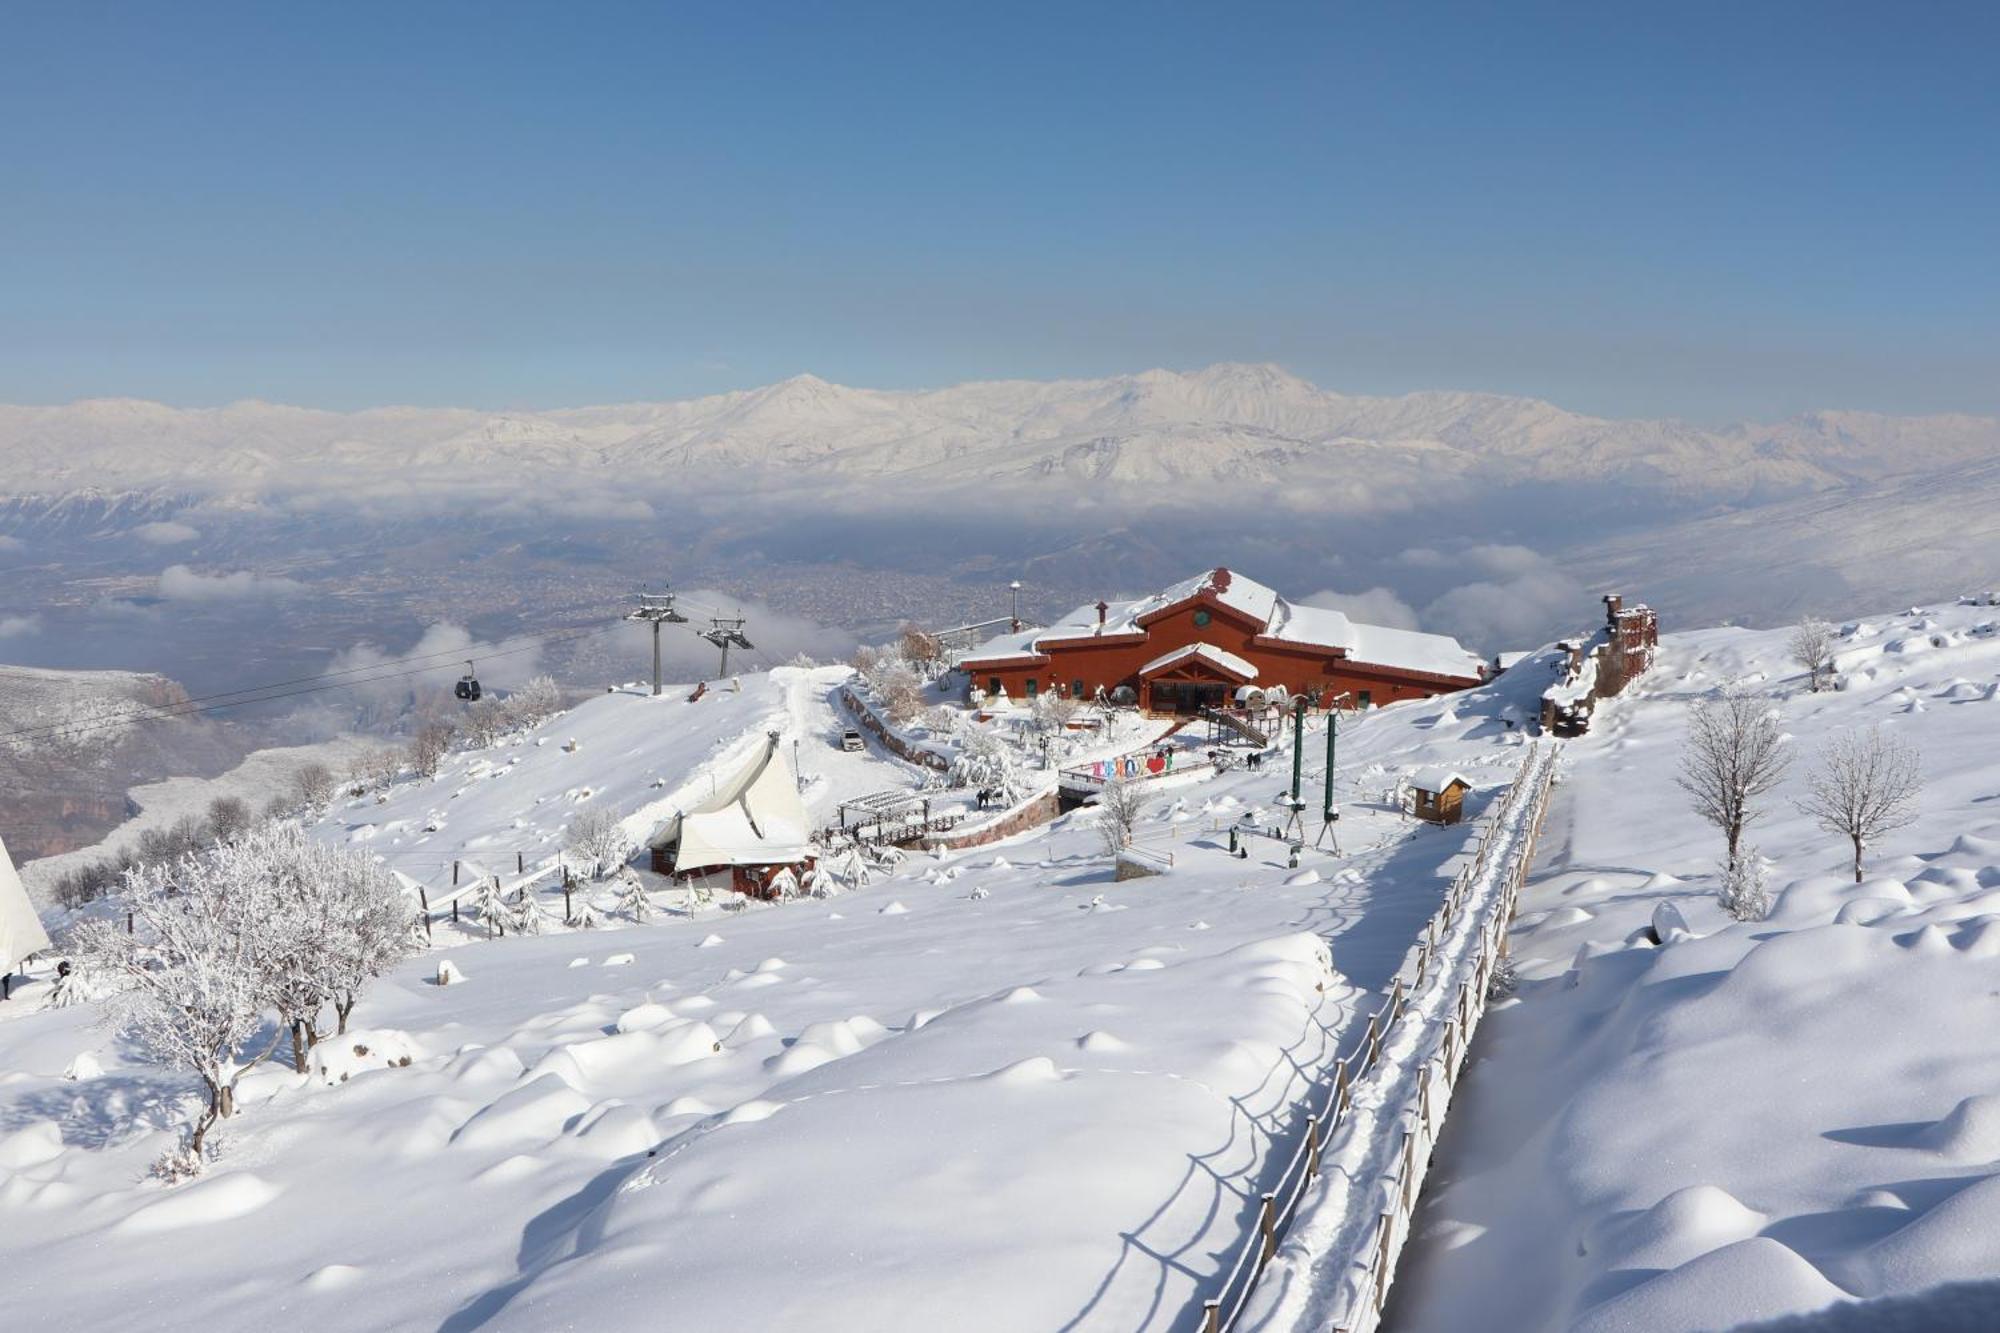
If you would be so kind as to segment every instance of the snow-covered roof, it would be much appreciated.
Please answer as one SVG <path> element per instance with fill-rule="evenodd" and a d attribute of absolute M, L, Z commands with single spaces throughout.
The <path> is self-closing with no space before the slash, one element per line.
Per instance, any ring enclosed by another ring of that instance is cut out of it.
<path fill-rule="evenodd" d="M 1417 770 L 1409 776 L 1409 785 L 1416 790 L 1442 794 L 1454 783 L 1470 788 L 1473 784 L 1458 770 L 1437 766 L 1428 766 Z"/>
<path fill-rule="evenodd" d="M 1139 675 L 1144 677 L 1191 659 L 1202 659 L 1231 674 L 1247 680 L 1254 680 L 1258 674 L 1258 667 L 1241 657 L 1211 644 L 1197 643 L 1174 650 L 1143 665 L 1139 670 Z"/>
<path fill-rule="evenodd" d="M 0 968 L 8 968 L 29 955 L 47 949 L 50 943 L 4 844 L 0 840 Z"/>
<path fill-rule="evenodd" d="M 664 841 L 679 843 L 674 857 L 677 872 L 742 865 L 766 865 L 797 862 L 811 855 L 810 822 L 775 733 L 766 746 L 708 798 L 667 826 Z"/>
<path fill-rule="evenodd" d="M 1479 678 L 1484 661 L 1448 636 L 1356 624 L 1342 611 L 1293 603 L 1267 586 L 1221 567 L 1179 582 L 1149 597 L 1105 603 L 1101 621 L 1097 602 L 1079 606 L 1047 627 L 997 636 L 963 658 L 965 664 L 1040 654 L 1049 648 L 1094 638 L 1143 633 L 1142 619 L 1205 593 L 1218 603 L 1262 625 L 1261 636 L 1283 643 L 1339 651 L 1357 663 L 1460 678 Z"/>

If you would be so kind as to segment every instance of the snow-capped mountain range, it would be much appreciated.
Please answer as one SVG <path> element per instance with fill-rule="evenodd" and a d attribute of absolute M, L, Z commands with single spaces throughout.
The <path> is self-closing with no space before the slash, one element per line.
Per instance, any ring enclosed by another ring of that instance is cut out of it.
<path fill-rule="evenodd" d="M 1282 482 L 1293 494 L 1337 495 L 1357 480 L 1624 483 L 1694 499 L 1736 500 L 1808 494 L 1895 474 L 1945 468 L 2000 452 L 2000 419 L 1965 416 L 1900 417 L 1824 411 L 1769 425 L 1743 424 L 1712 431 L 1673 421 L 1615 420 L 1581 415 L 1537 399 L 1455 391 L 1372 398 L 1328 391 L 1273 366 L 1224 364 L 1189 373 L 1159 370 L 1095 380 L 996 381 L 909 392 L 846 387 L 804 374 L 767 387 L 678 401 L 533 411 L 390 407 L 343 413 L 248 401 L 215 408 L 180 408 L 129 399 L 88 400 L 57 406 L 0 406 L 0 489 L 47 496 L 87 487 L 178 485 L 232 493 L 341 475 L 448 474 L 478 465 L 527 471 L 644 469 L 703 479 L 780 474 L 805 482 L 894 482 L 912 489 L 1046 479 L 1152 488 L 1189 483 L 1264 486 Z"/>

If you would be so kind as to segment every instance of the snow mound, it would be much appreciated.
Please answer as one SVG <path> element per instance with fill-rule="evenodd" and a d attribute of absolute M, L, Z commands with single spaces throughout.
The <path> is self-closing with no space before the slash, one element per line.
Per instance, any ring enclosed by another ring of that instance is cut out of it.
<path fill-rule="evenodd" d="M 891 916 L 906 914 L 909 909 L 899 900 L 895 900 L 879 909 L 878 914 Z"/>
<path fill-rule="evenodd" d="M 1829 1269 L 1850 1288 L 1864 1295 L 1914 1291 L 1993 1270 L 1993 1237 L 2000 1228 L 2000 1176 L 1988 1176 L 1959 1191 L 1868 1248 L 1834 1262 Z"/>
<path fill-rule="evenodd" d="M 435 975 L 435 985 L 446 986 L 459 983 L 465 980 L 465 976 L 453 961 L 447 958 L 439 960 Z"/>
<path fill-rule="evenodd" d="M 708 1024 L 696 1020 L 674 1029 L 657 1038 L 656 1058 L 662 1063 L 669 1066 L 684 1065 L 713 1056 L 721 1052 L 721 1042 Z"/>
<path fill-rule="evenodd" d="M 62 1154 L 64 1145 L 60 1129 L 52 1119 L 28 1126 L 4 1137 L 0 1137 L 0 1169 L 17 1170 L 38 1165 L 53 1160 Z"/>
<path fill-rule="evenodd" d="M 1671 900 L 1663 900 L 1654 907 L 1651 919 L 1651 925 L 1654 936 L 1663 945 L 1694 936 L 1679 906 Z"/>
<path fill-rule="evenodd" d="M 330 1085 L 343 1083 L 359 1073 L 391 1068 L 406 1068 L 423 1054 L 420 1044 L 409 1033 L 390 1029 L 355 1029 L 322 1040 L 311 1052 L 312 1073 L 320 1082 Z"/>
<path fill-rule="evenodd" d="M 1921 1145 L 1950 1159 L 1961 1162 L 1990 1162 L 2000 1158 L 2000 1094 L 1977 1094 L 1962 1099 L 1949 1114 L 1920 1133 L 1917 1140 Z"/>
<path fill-rule="evenodd" d="M 1818 1309 L 1848 1296 L 1796 1252 L 1769 1238 L 1760 1236 L 1731 1243 L 1654 1277 L 1590 1310 L 1572 1326 L 1572 1333 L 1613 1333 L 1632 1329 L 1713 1328 L 1717 1310 L 1728 1310 L 1728 1323 L 1734 1324 Z"/>
<path fill-rule="evenodd" d="M 1723 1246 L 1756 1236 L 1769 1221 L 1767 1215 L 1747 1207 L 1721 1187 L 1704 1184 L 1678 1189 L 1618 1229 L 1618 1267 L 1627 1268 L 1672 1269 Z"/>
<path fill-rule="evenodd" d="M 712 933 L 702 939 L 695 947 L 706 948 L 714 947 L 724 944 L 724 938 Z"/>
<path fill-rule="evenodd" d="M 1058 1082 L 1065 1077 L 1051 1058 L 1044 1056 L 1037 1056 L 1021 1060 L 1000 1069 L 987 1076 L 990 1081 L 1001 1085 L 1012 1086 Z"/>
<path fill-rule="evenodd" d="M 673 1010 L 660 1003 L 649 1001 L 624 1012 L 616 1021 L 616 1028 L 621 1033 L 626 1033 L 652 1030 L 677 1021 Z"/>
<path fill-rule="evenodd" d="M 619 1103 L 614 1103 L 583 1124 L 577 1142 L 596 1156 L 607 1161 L 636 1155 L 653 1149 L 658 1144 L 658 1137 L 649 1116 L 635 1107 Z"/>
<path fill-rule="evenodd" d="M 94 1052 L 84 1051 L 75 1056 L 65 1068 L 63 1077 L 69 1081 L 87 1081 L 101 1076 L 103 1072 L 102 1064 Z"/>
<path fill-rule="evenodd" d="M 278 1187 L 250 1172 L 239 1172 L 207 1178 L 175 1189 L 164 1198 L 140 1208 L 117 1224 L 114 1230 L 122 1234 L 150 1234 L 240 1218 L 260 1210 L 280 1194 Z"/>
<path fill-rule="evenodd" d="M 558 1136 L 567 1124 L 590 1108 L 591 1103 L 555 1073 L 544 1073 L 479 1110 L 452 1135 L 451 1142 L 456 1147 L 483 1150 L 505 1147 L 525 1142 L 550 1140 Z"/>

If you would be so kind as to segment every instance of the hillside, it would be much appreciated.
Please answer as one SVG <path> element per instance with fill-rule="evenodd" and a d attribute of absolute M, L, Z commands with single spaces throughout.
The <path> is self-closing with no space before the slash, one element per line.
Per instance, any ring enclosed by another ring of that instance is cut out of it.
<path fill-rule="evenodd" d="M 208 1178 L 169 1189 L 140 1177 L 173 1135 L 184 1086 L 92 1028 L 90 1008 L 38 1011 L 39 977 L 1 1011 L 0 1199 L 35 1225 L 0 1229 L 17 1312 L 103 1324 L 142 1297 L 211 1326 L 305 1317 L 317 1328 L 656 1328 L 664 1308 L 693 1328 L 1187 1328 L 1254 1223 L 1259 1193 L 1293 1150 L 1285 1113 L 1367 1023 L 1478 829 L 1411 823 L 1388 800 L 1399 779 L 1429 763 L 1462 771 L 1475 819 L 1506 789 L 1554 659 L 1543 653 L 1479 689 L 1348 718 L 1337 737 L 1342 855 L 1311 847 L 1295 871 L 1269 829 L 1285 768 L 1185 773 L 1156 791 L 1137 834 L 1167 873 L 1114 881 L 1088 810 L 987 847 L 915 857 L 790 904 L 709 906 L 656 882 L 654 919 L 635 922 L 610 889 L 589 890 L 600 925 L 488 940 L 476 918 L 437 920 L 435 949 L 384 978 L 313 1075 L 259 1068 Z M 1657 669 L 1564 748 L 1552 811 L 1512 938 L 1517 984 L 1481 1027 L 1393 1299 L 1393 1327 L 1682 1330 L 1901 1297 L 1993 1271 L 1996 1064 L 1986 1037 L 2000 888 L 2000 819 L 1988 756 L 2000 724 L 2000 606 L 1965 604 L 1854 621 L 1841 632 L 1838 690 L 1808 694 L 1778 634 L 1725 629 L 1665 635 Z M 480 876 L 546 857 L 577 810 L 613 808 L 635 833 L 702 792 L 771 729 L 795 740 L 816 818 L 847 794 L 917 785 L 923 776 L 878 749 L 838 749 L 840 667 L 756 675 L 698 702 L 614 690 L 495 748 L 454 755 L 439 779 L 340 803 L 315 829 L 444 891 L 453 860 Z M 1751 836 L 1770 859 L 1777 902 L 1768 921 L 1732 922 L 1713 901 L 1718 835 L 1691 814 L 1672 780 L 1690 706 L 1726 686 L 1768 695 L 1799 758 Z M 1845 849 L 1789 806 L 1816 746 L 1843 729 L 1876 723 L 1922 747 L 1927 784 L 1919 821 L 1870 847 L 1865 883 L 1844 874 Z M 1308 735 L 1304 782 L 1317 793 L 1325 737 Z M 447 956 L 463 979 L 433 984 Z"/>
<path fill-rule="evenodd" d="M 36 1224 L 0 1229 L 16 1313 L 103 1325 L 142 1300 L 214 1326 L 293 1317 L 330 1331 L 388 1326 L 655 1329 L 666 1307 L 689 1327 L 1128 1328 L 1173 1324 L 1236 1253 L 1304 1082 L 1355 1041 L 1475 831 L 1413 824 L 1380 802 L 1400 774 L 1427 754 L 1450 753 L 1490 801 L 1515 770 L 1522 737 L 1494 719 L 1536 684 L 1527 675 L 1442 705 L 1389 708 L 1342 734 L 1345 859 L 1317 852 L 1295 872 L 1268 826 L 1273 772 L 1190 777 L 1160 792 L 1142 821 L 1141 842 L 1175 861 L 1164 877 L 1116 883 L 1087 812 L 994 846 L 913 859 L 827 898 L 732 911 L 659 890 L 660 917 L 637 925 L 600 889 L 600 928 L 486 940 L 474 921 L 437 923 L 437 949 L 383 979 L 320 1075 L 256 1070 L 210 1176 L 170 1190 L 140 1178 L 172 1136 L 181 1086 L 92 1027 L 89 1008 L 36 1011 L 37 980 L 1 1010 L 0 1200 Z M 839 790 L 908 785 L 915 775 L 877 751 L 841 752 L 826 695 L 841 671 L 755 676 L 702 702 L 605 694 L 502 748 L 456 756 L 440 780 L 341 804 L 318 826 L 321 836 L 417 863 L 533 850 L 576 809 L 607 802 L 639 826 L 678 789 L 697 794 L 747 737 L 796 726 L 815 808 Z M 1247 817 L 1248 860 L 1231 857 L 1220 825 Z M 443 956 L 464 975 L 450 987 L 430 983 Z M 99 1256 L 114 1243 L 122 1261 L 108 1276 Z"/>
<path fill-rule="evenodd" d="M 1892 471 L 1935 469 L 1987 456 L 2000 444 L 2000 421 L 1967 417 L 1896 418 L 1837 412 L 1711 431 L 1672 422 L 1609 420 L 1580 415 L 1536 399 L 1433 391 L 1388 398 L 1340 395 L 1269 366 L 1219 365 L 1188 373 L 1156 370 L 1098 380 L 973 383 L 932 390 L 890 391 L 848 388 L 806 374 L 771 386 L 689 400 L 535 412 L 391 407 L 344 414 L 250 401 L 192 410 L 133 400 L 94 400 L 47 407 L 0 406 L 0 489 L 47 495 L 105 486 L 197 485 L 224 491 L 321 484 L 332 475 L 437 474 L 498 466 L 522 472 L 641 470 L 704 486 L 755 475 L 897 483 L 927 490 L 972 483 L 1046 481 L 1138 487 L 1209 481 L 1248 489 L 1280 484 L 1342 494 L 1362 469 L 1375 485 L 1542 482 L 1630 485 L 1674 496 L 1733 500 L 1827 490 Z"/>
<path fill-rule="evenodd" d="M 1991 1040 L 1994 956 L 2000 948 L 2000 790 L 1991 757 L 2000 735 L 2000 606 L 1950 605 L 1848 622 L 1838 646 L 1839 691 L 1809 693 L 1780 633 L 1714 630 L 1663 636 L 1657 670 L 1605 710 L 1595 734 L 1570 743 L 1538 873 L 1524 894 L 1512 941 L 1521 982 L 1515 999 L 1492 1010 L 1437 1162 L 1443 1189 L 1431 1196 L 1397 1289 L 1392 1326 L 1417 1333 L 1477 1327 L 1661 1330 L 1727 1326 L 1864 1300 L 1824 1327 L 1991 1327 L 1994 1296 L 1966 1288 L 1955 1321 L 1942 1285 L 1993 1277 L 2000 1210 L 2000 1059 Z M 1776 903 L 1769 921 L 1734 923 L 1712 899 L 1721 835 L 1695 817 L 1673 779 L 1691 704 L 1730 683 L 1769 697 L 1794 756 L 1790 776 L 1748 835 L 1768 859 Z M 1852 883 L 1846 845 L 1795 809 L 1819 745 L 1850 728 L 1878 726 L 1920 748 L 1925 786 L 1916 822 L 1869 847 L 1864 882 Z M 1896 1301 L 1937 1290 L 1936 1309 Z"/>

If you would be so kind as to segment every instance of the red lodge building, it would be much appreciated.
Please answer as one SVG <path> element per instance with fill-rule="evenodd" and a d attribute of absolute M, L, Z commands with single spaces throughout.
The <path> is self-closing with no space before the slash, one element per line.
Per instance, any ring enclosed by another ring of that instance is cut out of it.
<path fill-rule="evenodd" d="M 1270 588 L 1219 567 L 1140 600 L 1087 604 L 1048 628 L 1022 629 L 993 639 L 958 662 L 974 690 L 1019 701 L 1050 692 L 1086 699 L 1104 695 L 1157 712 L 1188 712 L 1229 702 L 1251 688 L 1311 694 L 1327 703 L 1344 693 L 1359 707 L 1430 696 L 1479 684 L 1487 675 L 1483 661 L 1450 637 L 1358 624 L 1339 611 L 1293 604 Z"/>

